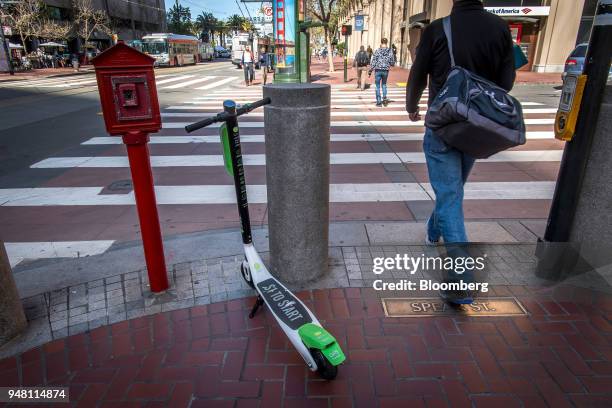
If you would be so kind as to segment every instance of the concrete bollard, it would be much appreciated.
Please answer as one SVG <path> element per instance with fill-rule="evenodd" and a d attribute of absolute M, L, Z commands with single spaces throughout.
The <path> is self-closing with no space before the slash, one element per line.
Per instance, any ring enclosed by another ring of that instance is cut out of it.
<path fill-rule="evenodd" d="M 8 342 L 22 332 L 27 326 L 27 322 L 22 303 L 17 290 L 8 258 L 3 242 L 0 241 L 0 346 Z"/>
<path fill-rule="evenodd" d="M 263 97 L 271 97 L 271 104 L 265 107 L 266 162 L 270 259 L 270 270 L 283 282 L 300 284 L 316 279 L 328 271 L 329 214 L 330 122 L 331 87 L 323 84 L 274 84 L 264 86 Z"/>

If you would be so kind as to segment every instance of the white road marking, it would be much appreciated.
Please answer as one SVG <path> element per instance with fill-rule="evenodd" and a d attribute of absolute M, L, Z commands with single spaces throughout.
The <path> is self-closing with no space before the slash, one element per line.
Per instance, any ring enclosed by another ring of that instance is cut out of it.
<path fill-rule="evenodd" d="M 330 136 L 332 142 L 354 141 L 417 141 L 423 140 L 423 132 L 416 133 L 396 134 L 333 134 Z M 211 143 L 215 144 L 219 143 L 219 136 L 150 136 L 150 144 L 178 144 L 201 143 Z M 123 142 L 121 137 L 94 137 L 82 143 L 82 145 L 121 145 Z M 528 140 L 554 139 L 554 132 L 550 131 L 528 132 L 526 136 Z M 241 135 L 240 139 L 242 143 L 265 143 L 265 135 Z"/>
<path fill-rule="evenodd" d="M 194 77 L 196 75 L 181 75 L 173 77 L 166 79 L 161 80 L 163 81 L 156 81 L 156 86 L 157 86 L 172 82 L 183 80 Z"/>
<path fill-rule="evenodd" d="M 370 164 L 407 163 L 425 163 L 425 155 L 421 152 L 400 152 L 396 153 L 330 153 L 330 161 L 331 165 L 348 164 Z M 124 168 L 129 167 L 128 158 L 124 156 L 98 156 L 96 157 L 59 157 L 49 158 L 33 164 L 30 168 Z M 223 166 L 223 155 L 186 155 L 184 156 L 151 156 L 151 163 L 152 167 L 202 167 Z M 486 162 L 556 162 L 561 160 L 563 150 L 542 151 L 538 150 L 529 151 L 517 150 L 501 152 L 487 159 L 480 160 Z M 253 154 L 251 155 L 243 155 L 244 165 L 265 165 L 265 154 Z"/>
<path fill-rule="evenodd" d="M 4 206 L 58 206 L 135 205 L 134 193 L 117 195 L 100 195 L 101 187 L 64 187 L 62 188 L 44 188 L 0 189 L 0 199 Z M 428 183 L 368 183 L 364 184 L 330 184 L 330 202 L 338 203 L 416 201 L 430 201 L 434 193 Z M 556 182 L 467 182 L 465 189 L 465 199 L 471 200 L 495 199 L 499 200 L 518 199 L 552 199 Z M 230 185 L 190 185 L 186 186 L 155 186 L 158 205 L 228 204 L 236 203 L 234 186 Z M 266 185 L 248 185 L 247 190 L 249 201 L 254 204 L 267 202 Z"/>
<path fill-rule="evenodd" d="M 413 122 L 409 121 L 378 121 L 375 120 L 371 121 L 332 121 L 329 126 L 333 128 L 336 127 L 420 127 L 424 126 L 424 121 Z M 555 118 L 545 119 L 526 118 L 524 123 L 527 125 L 550 125 L 554 124 Z M 190 122 L 162 122 L 162 128 L 167 129 L 180 129 L 192 123 Z M 239 127 L 246 128 L 264 128 L 264 121 L 260 122 L 241 122 Z M 220 122 L 209 126 L 212 128 L 217 128 L 221 126 Z"/>
<path fill-rule="evenodd" d="M 186 87 L 194 84 L 199 83 L 210 80 L 218 77 L 215 76 L 205 76 L 201 78 L 197 78 L 189 81 L 183 82 L 165 87 L 161 88 L 164 89 L 176 89 Z"/>
<path fill-rule="evenodd" d="M 33 242 L 15 243 L 7 242 L 5 245 L 11 266 L 15 266 L 24 260 L 48 259 L 53 258 L 77 258 L 96 255 L 104 253 L 112 246 L 115 241 L 109 240 L 101 240 L 97 241 L 84 241 L 62 242 Z"/>
<path fill-rule="evenodd" d="M 198 90 L 206 90 L 215 88 L 223 85 L 236 80 L 238 79 L 235 77 L 228 77 L 230 78 L 225 78 L 221 80 L 215 82 L 201 87 L 195 88 Z"/>
<path fill-rule="evenodd" d="M 97 82 L 96 78 L 91 80 L 87 80 L 79 81 L 68 82 L 60 84 L 49 86 L 50 87 L 70 87 L 78 85 L 84 85 L 93 83 L 97 83 Z"/>
<path fill-rule="evenodd" d="M 331 117 L 371 116 L 378 116 L 382 117 L 387 116 L 409 116 L 405 110 L 401 111 L 374 110 L 372 111 L 331 111 Z M 189 113 L 164 112 L 160 114 L 163 117 L 191 117 L 196 118 L 200 117 L 202 118 L 215 116 L 217 112 Z M 524 109 L 523 112 L 527 114 L 549 114 L 556 113 L 557 109 Z M 249 117 L 264 117 L 264 111 L 257 111 L 249 113 Z M 421 111 L 420 114 L 425 115 L 427 111 Z"/>

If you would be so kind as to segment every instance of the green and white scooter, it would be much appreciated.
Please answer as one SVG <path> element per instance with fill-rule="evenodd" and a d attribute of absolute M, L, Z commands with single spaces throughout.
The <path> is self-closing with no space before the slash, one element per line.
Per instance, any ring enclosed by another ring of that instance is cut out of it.
<path fill-rule="evenodd" d="M 322 378 L 329 380 L 336 378 L 339 365 L 347 359 L 335 338 L 324 329 L 314 314 L 288 289 L 279 281 L 270 274 L 257 252 L 253 244 L 248 206 L 245 176 L 241 151 L 238 117 L 271 102 L 266 98 L 251 104 L 245 104 L 238 108 L 234 101 L 228 100 L 223 103 L 224 111 L 215 116 L 185 127 L 185 130 L 189 133 L 217 122 L 224 122 L 220 130 L 226 170 L 234 178 L 245 258 L 241 266 L 241 273 L 247 284 L 257 291 L 258 297 L 249 317 L 253 318 L 259 307 L 266 304 L 282 329 L 312 371 L 317 371 Z"/>

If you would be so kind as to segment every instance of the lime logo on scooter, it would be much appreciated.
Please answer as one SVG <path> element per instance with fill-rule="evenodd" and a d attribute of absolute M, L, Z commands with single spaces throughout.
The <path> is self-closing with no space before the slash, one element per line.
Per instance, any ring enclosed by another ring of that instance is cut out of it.
<path fill-rule="evenodd" d="M 313 323 L 307 323 L 298 329 L 298 333 L 306 346 L 310 349 L 318 349 L 327 359 L 332 365 L 337 366 L 346 360 L 346 357 L 342 351 L 335 338 L 327 331 L 323 328 Z"/>

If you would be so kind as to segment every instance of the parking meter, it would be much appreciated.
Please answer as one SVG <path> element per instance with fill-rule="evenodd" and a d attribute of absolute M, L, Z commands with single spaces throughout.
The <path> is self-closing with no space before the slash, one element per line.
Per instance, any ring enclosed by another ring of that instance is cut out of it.
<path fill-rule="evenodd" d="M 155 59 L 119 41 L 116 45 L 103 52 L 92 60 L 95 70 L 106 129 L 109 134 L 122 136 L 127 149 L 141 231 L 151 292 L 157 293 L 165 291 L 169 287 L 159 221 L 148 147 L 149 133 L 159 131 L 162 126 L 155 82 L 154 69 Z"/>
<path fill-rule="evenodd" d="M 555 122 L 555 138 L 564 141 L 571 141 L 574 136 L 579 113 L 585 86 L 587 81 L 587 76 L 580 74 L 570 74 L 568 73 L 564 80 L 561 98 Z"/>

